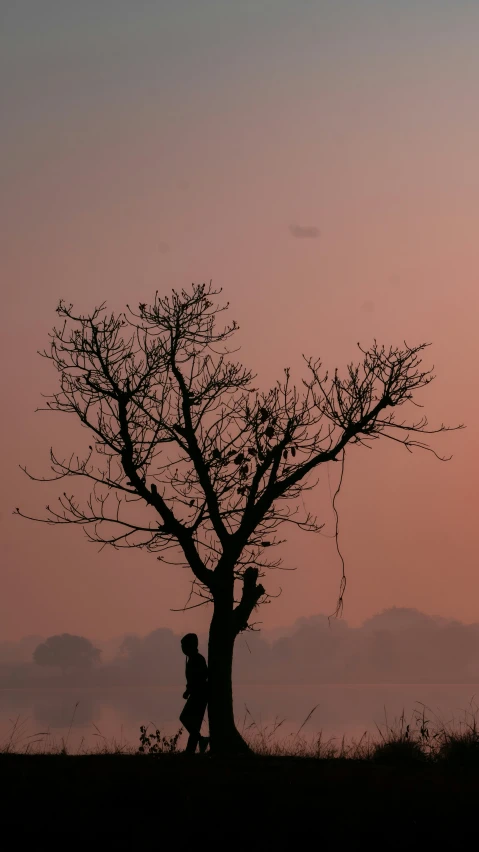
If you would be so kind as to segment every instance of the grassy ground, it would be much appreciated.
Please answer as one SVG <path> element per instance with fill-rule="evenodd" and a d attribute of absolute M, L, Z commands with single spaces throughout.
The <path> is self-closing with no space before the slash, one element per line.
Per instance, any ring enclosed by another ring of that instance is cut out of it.
<path fill-rule="evenodd" d="M 479 798 L 479 774 L 476 768 L 431 764 L 387 765 L 370 761 L 326 760 L 284 757 L 259 757 L 224 760 L 208 757 L 108 755 L 75 756 L 49 755 L 1 755 L 0 770 L 3 780 L 1 831 L 4 839 L 11 834 L 16 846 L 35 844 L 35 848 L 68 848 L 89 845 L 97 849 L 162 847 L 180 849 L 290 849 L 294 843 L 300 848 L 334 842 L 339 850 L 352 843 L 369 849 L 430 848 L 434 845 L 453 842 L 455 850 L 465 848 L 469 831 L 477 838 L 477 805 Z"/>
<path fill-rule="evenodd" d="M 42 849 L 70 848 L 137 849 L 156 847 L 171 849 L 284 849 L 328 846 L 373 849 L 441 849 L 446 843 L 456 849 L 475 848 L 479 794 L 479 735 L 474 717 L 467 719 L 461 727 L 430 727 L 422 716 L 413 727 L 403 719 L 395 728 L 385 728 L 376 741 L 364 738 L 358 743 L 325 743 L 319 738 L 280 741 L 277 728 L 269 731 L 248 731 L 256 752 L 250 757 L 225 759 L 209 755 L 189 757 L 175 751 L 179 743 L 146 730 L 145 752 L 112 743 L 103 745 L 96 753 L 69 755 L 67 742 L 55 753 L 31 754 L 8 743 L 0 755 L 0 774 L 3 781 L 1 829 L 4 839 L 11 834 L 17 846 L 27 844 Z"/>

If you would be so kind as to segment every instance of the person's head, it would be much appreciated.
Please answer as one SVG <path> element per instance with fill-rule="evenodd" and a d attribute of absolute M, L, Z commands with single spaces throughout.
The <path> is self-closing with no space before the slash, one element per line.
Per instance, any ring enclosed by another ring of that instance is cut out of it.
<path fill-rule="evenodd" d="M 181 644 L 182 650 L 185 655 L 189 657 L 198 652 L 198 636 L 194 633 L 189 633 L 184 636 L 181 640 Z"/>

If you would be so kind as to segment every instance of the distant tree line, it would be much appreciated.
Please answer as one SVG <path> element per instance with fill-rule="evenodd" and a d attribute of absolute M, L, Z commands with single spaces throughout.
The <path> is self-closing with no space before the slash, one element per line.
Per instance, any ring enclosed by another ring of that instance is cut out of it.
<path fill-rule="evenodd" d="M 90 640 L 84 637 L 66 633 L 52 636 L 37 646 L 33 654 L 33 660 L 37 665 L 60 669 L 63 675 L 72 670 L 87 670 L 100 661 L 101 651 L 93 646 Z"/>
<path fill-rule="evenodd" d="M 358 628 L 349 627 L 345 621 L 329 620 L 324 614 L 302 619 L 279 635 L 248 631 L 238 642 L 234 671 L 235 682 L 263 684 L 368 683 L 467 683 L 479 680 L 479 624 L 468 624 L 426 615 L 414 609 L 394 608 L 375 615 Z M 160 628 L 143 637 L 128 635 L 119 640 L 116 651 L 108 662 L 101 662 L 100 650 L 86 638 L 64 634 L 39 642 L 32 649 L 32 639 L 16 643 L 0 643 L 0 678 L 3 684 L 41 678 L 45 680 L 60 678 L 80 684 L 99 685 L 133 685 L 180 686 L 184 679 L 184 658 L 181 652 L 178 635 L 166 628 Z M 30 649 L 30 663 L 19 661 L 20 651 L 15 652 L 16 644 L 25 652 Z"/>

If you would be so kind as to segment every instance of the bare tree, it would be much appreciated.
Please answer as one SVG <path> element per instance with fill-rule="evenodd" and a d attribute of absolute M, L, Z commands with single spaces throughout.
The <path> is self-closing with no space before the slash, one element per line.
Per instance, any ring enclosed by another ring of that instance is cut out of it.
<path fill-rule="evenodd" d="M 193 576 L 189 607 L 213 602 L 208 654 L 210 688 L 209 715 L 211 746 L 214 751 L 240 750 L 246 747 L 234 724 L 232 688 L 232 662 L 235 637 L 250 626 L 252 612 L 268 596 L 261 582 L 267 568 L 280 567 L 280 559 L 269 558 L 280 527 L 287 522 L 312 532 L 322 529 L 316 517 L 299 509 L 298 500 L 304 491 L 315 486 L 307 476 L 322 464 L 343 459 L 347 444 L 366 444 L 382 436 L 403 444 L 406 449 L 428 448 L 423 435 L 449 430 L 445 425 L 429 430 L 426 417 L 410 422 L 396 419 L 396 411 L 434 378 L 431 372 L 421 369 L 421 354 L 427 344 L 399 349 L 375 345 L 363 353 L 360 365 L 348 365 L 346 376 L 323 374 L 320 360 L 305 359 L 307 375 L 300 390 L 292 384 L 289 373 L 265 394 L 253 388 L 254 375 L 233 357 L 228 342 L 237 329 L 236 323 L 218 328 L 219 315 L 228 307 L 216 304 L 217 291 L 210 284 L 162 297 L 156 294 L 153 304 L 110 315 L 103 304 L 87 316 L 75 313 L 72 305 L 58 304 L 61 326 L 52 330 L 50 348 L 41 354 L 52 361 L 60 376 L 60 390 L 46 399 L 47 409 L 76 416 L 95 438 L 86 455 L 61 458 L 50 450 L 52 474 L 46 481 L 83 477 L 94 484 L 86 502 L 65 491 L 43 520 L 49 524 L 80 524 L 91 541 L 115 547 L 143 548 L 167 562 L 190 566 Z"/>

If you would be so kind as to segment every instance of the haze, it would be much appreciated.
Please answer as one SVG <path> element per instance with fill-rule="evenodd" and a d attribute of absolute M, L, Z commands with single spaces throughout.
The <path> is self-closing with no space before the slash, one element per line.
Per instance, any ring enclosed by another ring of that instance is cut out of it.
<path fill-rule="evenodd" d="M 85 311 L 104 299 L 112 309 L 152 299 L 153 293 L 213 278 L 231 304 L 230 316 L 239 321 L 243 361 L 258 372 L 257 385 L 267 388 L 288 364 L 299 381 L 302 353 L 321 356 L 329 368 L 357 358 L 356 344 L 432 342 L 426 357 L 438 376 L 421 400 L 432 425 L 466 423 L 467 429 L 432 441 L 437 451 L 454 455 L 449 463 L 382 441 L 367 449 L 350 448 L 340 499 L 340 539 L 348 580 L 344 617 L 353 626 L 386 607 L 401 606 L 471 622 L 479 622 L 476 522 L 478 306 L 479 118 L 477 108 L 479 5 L 469 0 L 338 0 L 312 3 L 301 0 L 176 0 L 169 2 L 94 0 L 4 0 L 0 12 L 1 183 L 2 325 L 1 639 L 69 632 L 102 637 L 132 632 L 144 635 L 162 625 L 178 633 L 206 628 L 208 612 L 173 613 L 186 602 L 189 574 L 165 567 L 146 554 L 96 550 L 76 528 L 49 528 L 11 516 L 16 505 L 33 515 L 52 499 L 59 487 L 28 482 L 18 464 L 47 475 L 49 446 L 66 453 L 82 449 L 89 440 L 75 423 L 54 414 L 34 413 L 43 393 L 55 390 L 57 377 L 35 351 L 45 346 L 60 296 Z M 341 569 L 333 538 L 292 533 L 283 549 L 285 565 L 299 570 L 269 575 L 267 590 L 280 595 L 258 615 L 268 629 L 335 608 Z M 324 517 L 327 536 L 335 530 L 329 490 L 337 484 L 338 466 L 333 466 L 306 501 Z"/>
<path fill-rule="evenodd" d="M 289 626 L 240 635 L 237 641 L 234 670 L 236 711 L 239 724 L 251 726 L 248 733 L 254 734 L 258 727 L 271 732 L 281 719 L 279 736 L 295 735 L 304 721 L 303 733 L 308 736 L 321 732 L 324 737 L 348 738 L 377 733 L 375 725 L 394 724 L 402 715 L 414 728 L 423 711 L 430 720 L 463 724 L 471 721 L 478 708 L 475 693 L 479 671 L 479 625 L 428 616 L 414 609 L 391 608 L 368 619 L 359 627 L 351 627 L 344 621 L 329 621 L 324 614 L 301 619 Z M 28 636 L 17 642 L 0 642 L 0 743 L 11 735 L 12 719 L 19 719 L 18 739 L 39 730 L 50 731 L 47 737 L 75 736 L 71 746 L 80 747 L 81 740 L 94 747 L 97 736 L 137 743 L 141 724 L 148 724 L 172 735 L 177 732 L 184 685 L 184 658 L 180 646 L 180 636 L 161 626 L 145 636 L 119 636 L 93 642 L 101 654 L 91 666 L 81 665 L 71 653 L 61 659 L 67 667 L 62 670 L 59 656 L 42 665 L 34 663 L 33 652 L 46 637 Z M 199 648 L 206 650 L 206 635 L 201 635 Z"/>

